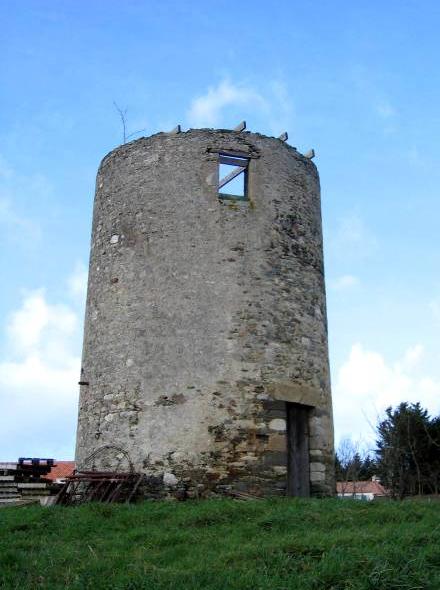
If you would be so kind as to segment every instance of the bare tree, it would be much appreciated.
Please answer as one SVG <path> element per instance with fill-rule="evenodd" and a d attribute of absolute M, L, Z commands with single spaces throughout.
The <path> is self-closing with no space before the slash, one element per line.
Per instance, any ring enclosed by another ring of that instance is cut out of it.
<path fill-rule="evenodd" d="M 123 144 L 125 144 L 130 138 L 139 133 L 145 131 L 145 129 L 141 129 L 127 134 L 127 114 L 128 108 L 123 109 L 122 110 L 116 102 L 117 101 L 113 101 L 114 106 L 118 113 L 121 120 L 122 127 L 123 131 Z"/>
<path fill-rule="evenodd" d="M 337 457 L 340 467 L 340 476 L 343 483 L 343 493 L 350 488 L 354 491 L 355 483 L 359 478 L 359 472 L 362 464 L 362 460 L 359 451 L 359 443 L 351 441 L 353 440 L 347 437 L 342 439 L 339 444 L 337 451 Z M 353 482 L 353 484 L 349 486 L 348 482 Z"/>

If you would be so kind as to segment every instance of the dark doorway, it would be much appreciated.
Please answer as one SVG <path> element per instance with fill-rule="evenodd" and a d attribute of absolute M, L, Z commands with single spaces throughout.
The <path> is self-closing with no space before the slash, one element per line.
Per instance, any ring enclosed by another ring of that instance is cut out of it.
<path fill-rule="evenodd" d="M 310 497 L 310 476 L 309 453 L 309 427 L 308 423 L 310 407 L 304 405 L 293 403 L 286 403 L 287 423 L 288 470 L 287 494 L 290 496 L 295 496 Z"/>

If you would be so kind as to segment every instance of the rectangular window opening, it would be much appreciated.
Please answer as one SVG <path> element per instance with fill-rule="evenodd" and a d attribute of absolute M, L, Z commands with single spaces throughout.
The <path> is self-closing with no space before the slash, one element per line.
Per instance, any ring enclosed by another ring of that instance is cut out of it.
<path fill-rule="evenodd" d="M 218 169 L 218 175 L 219 181 L 218 190 L 220 199 L 247 200 L 248 184 L 248 172 L 249 158 L 223 153 L 219 154 Z"/>

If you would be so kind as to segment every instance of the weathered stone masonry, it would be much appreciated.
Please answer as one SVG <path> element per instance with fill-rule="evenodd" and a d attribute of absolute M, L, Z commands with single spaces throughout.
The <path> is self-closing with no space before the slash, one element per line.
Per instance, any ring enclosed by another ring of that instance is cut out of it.
<path fill-rule="evenodd" d="M 76 458 L 80 466 L 93 451 L 109 443 L 127 450 L 136 469 L 164 479 L 166 486 L 202 495 L 231 489 L 264 495 L 286 494 L 292 455 L 288 452 L 287 411 L 288 404 L 302 404 L 307 408 L 308 454 L 306 469 L 312 495 L 332 494 L 334 487 L 332 414 L 328 359 L 319 180 L 315 164 L 282 141 L 253 133 L 217 130 L 193 130 L 178 134 L 159 134 L 120 146 L 103 159 L 97 176 L 81 380 L 88 384 L 81 386 Z M 249 157 L 248 200 L 240 201 L 218 199 L 218 153 L 236 153 Z"/>

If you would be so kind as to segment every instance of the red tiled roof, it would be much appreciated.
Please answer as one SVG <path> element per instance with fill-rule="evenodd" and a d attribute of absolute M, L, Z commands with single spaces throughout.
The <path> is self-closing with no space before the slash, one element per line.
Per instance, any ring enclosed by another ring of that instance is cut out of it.
<path fill-rule="evenodd" d="M 387 491 L 378 481 L 374 481 L 369 480 L 369 481 L 340 482 L 337 482 L 337 494 L 365 494 L 369 493 L 374 494 L 374 496 L 387 496 Z"/>
<path fill-rule="evenodd" d="M 51 470 L 48 474 L 44 476 L 46 480 L 47 479 L 54 481 L 57 479 L 64 478 L 72 474 L 72 473 L 75 468 L 75 461 L 58 461 L 56 460 L 54 465 Z"/>

